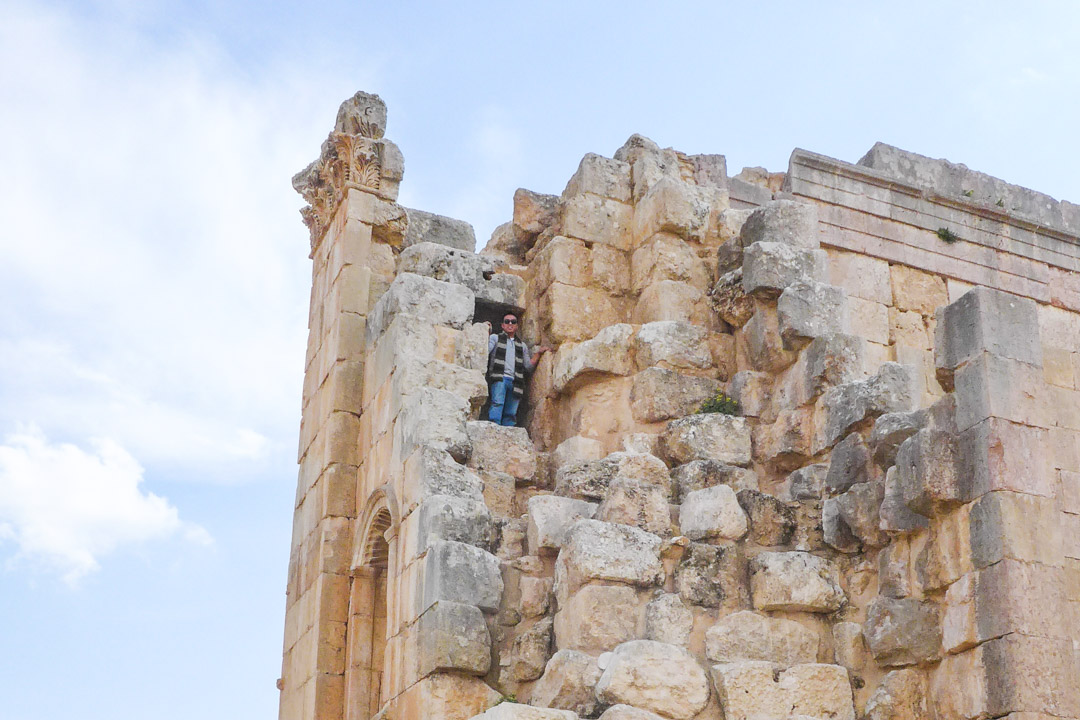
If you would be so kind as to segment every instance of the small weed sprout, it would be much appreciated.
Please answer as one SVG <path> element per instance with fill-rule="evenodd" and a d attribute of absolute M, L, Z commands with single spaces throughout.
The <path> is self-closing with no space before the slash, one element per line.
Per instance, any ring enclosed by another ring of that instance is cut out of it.
<path fill-rule="evenodd" d="M 697 411 L 697 414 L 718 413 L 728 415 L 737 415 L 739 411 L 739 405 L 737 401 L 720 390 L 714 396 L 705 400 Z"/>
<path fill-rule="evenodd" d="M 970 190 L 967 190 L 962 193 L 965 197 L 969 197 L 969 198 L 973 196 L 974 192 L 972 189 L 968 189 Z"/>
<path fill-rule="evenodd" d="M 999 198 L 996 202 L 995 204 L 999 207 L 1004 208 L 1005 206 L 1003 198 Z"/>
<path fill-rule="evenodd" d="M 947 243 L 955 243 L 961 239 L 948 228 L 941 227 L 935 232 L 938 238 Z"/>

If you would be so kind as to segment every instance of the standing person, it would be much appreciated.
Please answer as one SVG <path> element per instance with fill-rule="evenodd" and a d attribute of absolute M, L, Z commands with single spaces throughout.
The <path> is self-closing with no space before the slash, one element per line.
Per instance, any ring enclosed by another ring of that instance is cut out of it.
<path fill-rule="evenodd" d="M 549 351 L 550 347 L 538 346 L 533 354 L 523 341 L 515 338 L 519 322 L 518 317 L 512 313 L 506 313 L 503 318 L 500 332 L 489 336 L 488 376 L 490 395 L 490 409 L 487 418 L 492 422 L 506 426 L 516 426 L 516 413 L 525 388 L 525 373 L 533 369 L 540 356 Z"/>

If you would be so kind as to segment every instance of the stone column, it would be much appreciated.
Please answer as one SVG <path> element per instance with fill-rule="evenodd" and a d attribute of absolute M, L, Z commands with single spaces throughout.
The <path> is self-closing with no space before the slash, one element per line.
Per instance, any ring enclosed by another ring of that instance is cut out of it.
<path fill-rule="evenodd" d="M 289 568 L 280 711 L 282 720 L 341 718 L 343 704 L 346 630 L 349 608 L 352 532 L 357 510 L 358 438 L 365 359 L 364 340 L 368 312 L 392 279 L 395 264 L 390 243 L 400 242 L 405 227 L 405 210 L 394 203 L 403 170 L 401 153 L 393 143 L 383 138 L 387 111 L 379 96 L 358 93 L 341 105 L 333 131 L 323 144 L 319 158 L 293 178 L 293 186 L 310 204 L 301 211 L 311 237 L 312 285 L 298 461 L 300 465 Z"/>
<path fill-rule="evenodd" d="M 1062 534 L 1054 474 L 1049 464 L 1047 429 L 1053 422 L 1043 375 L 1036 302 L 979 286 L 939 312 L 936 365 L 943 384 L 954 387 L 959 500 L 970 503 L 969 526 L 972 571 L 948 587 L 945 596 L 944 638 L 945 660 L 935 672 L 935 699 L 943 716 L 996 717 L 1026 712 L 1072 717 L 1078 716 L 1076 667 L 1067 611 Z"/>

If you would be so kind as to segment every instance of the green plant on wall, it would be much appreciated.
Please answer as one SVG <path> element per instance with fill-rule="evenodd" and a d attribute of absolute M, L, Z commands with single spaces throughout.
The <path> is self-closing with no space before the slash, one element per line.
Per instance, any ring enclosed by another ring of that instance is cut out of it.
<path fill-rule="evenodd" d="M 961 239 L 948 228 L 942 227 L 937 230 L 936 234 L 938 238 L 947 243 L 955 243 Z"/>
<path fill-rule="evenodd" d="M 739 411 L 739 405 L 737 401 L 719 390 L 715 395 L 705 400 L 697 411 L 697 414 L 718 413 L 728 415 L 737 415 Z"/>

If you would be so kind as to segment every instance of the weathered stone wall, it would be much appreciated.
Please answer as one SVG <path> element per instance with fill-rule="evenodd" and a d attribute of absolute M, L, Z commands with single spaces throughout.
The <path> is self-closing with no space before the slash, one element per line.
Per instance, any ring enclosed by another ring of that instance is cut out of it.
<path fill-rule="evenodd" d="M 281 718 L 510 718 L 701 719 L 799 715 L 825 719 L 992 718 L 1020 712 L 1080 718 L 1080 662 L 1072 638 L 1080 604 L 1080 366 L 1080 248 L 1076 208 L 965 169 L 878 145 L 856 166 L 796 150 L 787 174 L 748 169 L 731 178 L 721 155 L 684 155 L 635 135 L 610 158 L 587 154 L 560 197 L 518 190 L 512 218 L 477 256 L 470 226 L 394 204 L 403 166 L 397 148 L 382 138 L 386 110 L 377 97 L 360 94 L 344 104 L 319 160 L 293 180 L 308 200 L 314 264 L 311 323 L 282 677 Z M 526 340 L 553 346 L 532 375 L 524 429 L 484 423 L 487 320 L 508 309 L 523 309 Z M 695 412 L 719 392 L 739 401 L 737 415 Z"/>

